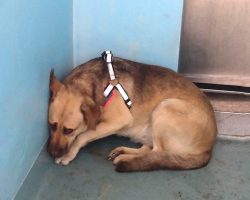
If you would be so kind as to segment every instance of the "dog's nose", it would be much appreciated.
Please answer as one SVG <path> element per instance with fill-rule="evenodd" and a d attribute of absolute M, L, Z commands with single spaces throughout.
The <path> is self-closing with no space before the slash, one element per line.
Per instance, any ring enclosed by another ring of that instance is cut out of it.
<path fill-rule="evenodd" d="M 67 149 L 66 147 L 58 147 L 52 146 L 50 145 L 48 149 L 49 152 L 53 158 L 61 157 L 62 156 L 66 153 Z"/>

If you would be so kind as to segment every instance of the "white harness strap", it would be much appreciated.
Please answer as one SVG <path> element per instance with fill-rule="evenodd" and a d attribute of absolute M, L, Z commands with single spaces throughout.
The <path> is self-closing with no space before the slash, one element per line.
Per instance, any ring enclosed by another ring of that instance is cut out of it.
<path fill-rule="evenodd" d="M 110 82 L 109 84 L 104 91 L 104 96 L 107 97 L 108 97 L 114 88 L 114 87 L 118 90 L 127 106 L 129 109 L 132 105 L 132 103 L 124 89 L 120 83 L 119 82 L 115 85 L 112 85 Z M 111 82 L 112 81 L 116 79 L 112 64 L 112 52 L 110 51 L 105 51 L 102 53 L 102 57 L 107 64 L 110 77 Z"/>
<path fill-rule="evenodd" d="M 109 95 L 112 91 L 114 87 L 112 84 L 107 85 L 109 86 L 104 90 L 104 96 L 106 97 L 110 96 Z"/>
<path fill-rule="evenodd" d="M 126 104 L 129 108 L 132 106 L 132 102 L 129 98 L 127 94 L 123 88 L 121 84 L 117 83 L 119 84 L 115 84 L 117 85 L 115 86 L 118 90 L 123 98 Z"/>

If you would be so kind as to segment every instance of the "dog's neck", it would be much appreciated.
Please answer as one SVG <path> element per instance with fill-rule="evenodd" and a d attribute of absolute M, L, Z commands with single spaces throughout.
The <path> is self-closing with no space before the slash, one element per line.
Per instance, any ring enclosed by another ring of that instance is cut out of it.
<path fill-rule="evenodd" d="M 71 88 L 71 91 L 73 91 L 79 95 L 83 96 L 87 95 L 93 99 L 96 103 L 99 106 L 104 104 L 105 100 L 105 98 L 103 94 L 104 88 L 108 85 L 109 81 L 109 77 L 105 66 L 102 62 L 96 61 L 96 63 L 92 63 L 92 66 L 88 65 L 83 67 L 83 66 L 76 68 L 63 82 L 66 86 Z"/>

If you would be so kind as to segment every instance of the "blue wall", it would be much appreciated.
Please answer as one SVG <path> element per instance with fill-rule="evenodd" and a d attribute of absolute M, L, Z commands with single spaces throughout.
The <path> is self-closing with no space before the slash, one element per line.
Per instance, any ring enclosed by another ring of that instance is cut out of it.
<path fill-rule="evenodd" d="M 48 136 L 47 123 L 47 109 L 49 72 L 51 67 L 56 68 L 56 73 L 60 78 L 72 68 L 74 56 L 74 66 L 98 56 L 103 50 L 110 49 L 114 52 L 114 55 L 142 62 L 163 65 L 177 70 L 179 53 L 180 34 L 183 0 L 136 0 L 119 1 L 115 0 L 76 0 L 72 1 L 64 0 L 51 1 L 47 0 L 0 0 L 0 7 L 0 128 L 0 199 L 8 200 L 13 198 L 45 142 Z"/>
<path fill-rule="evenodd" d="M 97 1 L 89 0 L 74 0 L 74 64 L 77 65 L 90 59 L 99 56 L 102 50 L 109 49 L 113 51 L 114 55 L 138 61 L 166 66 L 176 70 L 178 65 L 180 36 L 183 0 L 128 0 L 124 1 L 112 0 L 101 0 Z"/>
<path fill-rule="evenodd" d="M 47 108 L 49 72 L 51 67 L 55 68 L 57 73 L 61 76 L 71 68 L 73 64 L 72 48 L 72 2 L 67 0 L 57 0 L 53 1 L 47 0 L 0 0 L 0 25 L 1 29 L 0 34 L 0 128 L 1 126 L 0 136 L 0 199 L 7 200 L 12 199 L 36 158 L 48 135 L 47 126 Z"/>

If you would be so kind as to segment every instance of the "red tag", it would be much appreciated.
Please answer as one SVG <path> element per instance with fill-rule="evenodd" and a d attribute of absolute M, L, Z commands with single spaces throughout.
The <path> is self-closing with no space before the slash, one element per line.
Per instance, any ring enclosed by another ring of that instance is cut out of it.
<path fill-rule="evenodd" d="M 105 108 L 110 105 L 110 104 L 114 98 L 116 94 L 114 91 L 114 89 L 109 96 L 107 100 L 103 106 L 103 108 Z"/>

